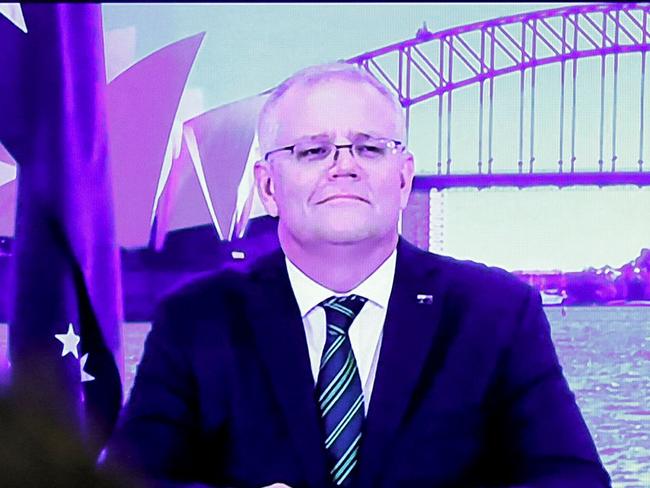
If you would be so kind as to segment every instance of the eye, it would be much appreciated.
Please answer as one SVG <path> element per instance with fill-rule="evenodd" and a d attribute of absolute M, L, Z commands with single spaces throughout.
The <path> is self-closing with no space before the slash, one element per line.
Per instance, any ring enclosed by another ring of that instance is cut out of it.
<path fill-rule="evenodd" d="M 298 160 L 317 160 L 325 158 L 329 154 L 330 150 L 329 145 L 311 145 L 309 146 L 296 146 L 295 150 L 296 152 L 296 156 Z"/>
<path fill-rule="evenodd" d="M 386 148 L 380 144 L 366 142 L 355 145 L 356 152 L 362 157 L 369 158 L 375 158 L 383 156 L 385 154 Z"/>

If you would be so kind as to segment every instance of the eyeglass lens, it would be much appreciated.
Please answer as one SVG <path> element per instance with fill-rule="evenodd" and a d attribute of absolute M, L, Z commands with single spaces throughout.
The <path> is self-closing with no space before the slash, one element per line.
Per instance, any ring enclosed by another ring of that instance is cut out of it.
<path fill-rule="evenodd" d="M 294 156 L 299 162 L 322 161 L 330 157 L 337 149 L 336 144 L 325 142 L 320 143 L 310 142 L 305 143 L 296 144 L 294 148 Z M 364 141 L 352 144 L 352 152 L 355 157 L 368 160 L 381 158 L 391 151 L 395 149 L 396 145 L 394 141 L 376 140 L 366 140 Z M 339 150 L 343 150 L 350 147 L 344 144 L 342 149 L 339 145 Z"/>

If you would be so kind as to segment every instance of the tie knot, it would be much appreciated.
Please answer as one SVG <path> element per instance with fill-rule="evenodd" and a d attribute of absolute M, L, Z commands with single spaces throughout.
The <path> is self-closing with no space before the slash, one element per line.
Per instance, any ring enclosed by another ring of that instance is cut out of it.
<path fill-rule="evenodd" d="M 360 295 L 351 295 L 338 297 L 334 296 L 329 298 L 319 305 L 325 309 L 328 333 L 340 335 L 346 334 L 355 317 L 356 317 L 367 301 L 368 300 Z"/>

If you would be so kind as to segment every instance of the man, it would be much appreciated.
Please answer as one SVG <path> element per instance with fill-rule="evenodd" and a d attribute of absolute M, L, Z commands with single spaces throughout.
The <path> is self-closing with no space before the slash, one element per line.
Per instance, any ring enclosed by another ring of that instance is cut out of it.
<path fill-rule="evenodd" d="M 362 70 L 343 63 L 306 69 L 290 78 L 275 91 L 260 113 L 258 131 L 264 158 L 255 165 L 257 190 L 269 215 L 278 216 L 279 250 L 259 259 L 247 269 L 225 271 L 185 288 L 162 304 L 146 344 L 132 394 L 109 450 L 109 459 L 125 462 L 154 478 L 240 487 L 284 486 L 425 487 L 521 486 L 542 487 L 609 487 L 609 479 L 558 363 L 538 293 L 504 271 L 421 251 L 398 236 L 398 219 L 409 198 L 414 172 L 413 156 L 405 149 L 406 130 L 401 109 L 388 90 Z"/>

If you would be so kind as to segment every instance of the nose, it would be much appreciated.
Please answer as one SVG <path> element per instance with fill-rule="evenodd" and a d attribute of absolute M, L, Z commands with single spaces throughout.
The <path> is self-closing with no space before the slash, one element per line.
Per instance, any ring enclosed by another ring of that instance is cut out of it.
<path fill-rule="evenodd" d="M 337 147 L 335 151 L 331 168 L 330 175 L 336 178 L 342 176 L 350 176 L 356 178 L 359 176 L 357 163 L 352 151 L 352 146 L 346 146 L 342 147 Z"/>
<path fill-rule="evenodd" d="M 336 161 L 338 159 L 339 153 L 341 150 L 346 149 L 348 150 L 351 157 L 354 157 L 352 146 L 353 145 L 343 145 L 341 146 L 335 146 L 334 160 Z"/>

